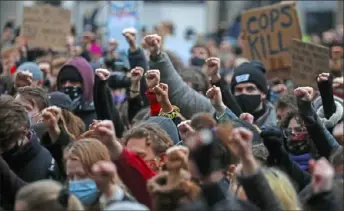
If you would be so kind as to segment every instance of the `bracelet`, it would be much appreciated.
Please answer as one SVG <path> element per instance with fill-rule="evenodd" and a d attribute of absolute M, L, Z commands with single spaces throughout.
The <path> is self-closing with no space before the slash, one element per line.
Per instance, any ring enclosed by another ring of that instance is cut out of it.
<path fill-rule="evenodd" d="M 158 115 L 159 116 L 168 118 L 173 119 L 177 117 L 180 112 L 180 109 L 176 106 L 172 105 L 173 110 L 167 113 L 166 112 L 162 112 L 161 109 Z"/>
<path fill-rule="evenodd" d="M 141 91 L 137 90 L 130 90 L 130 92 L 135 93 L 139 93 Z"/>

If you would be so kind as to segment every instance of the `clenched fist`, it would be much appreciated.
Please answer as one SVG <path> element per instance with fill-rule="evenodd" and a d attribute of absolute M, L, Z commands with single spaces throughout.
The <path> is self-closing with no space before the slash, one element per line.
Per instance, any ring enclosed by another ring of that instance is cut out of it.
<path fill-rule="evenodd" d="M 315 90 L 311 87 L 299 87 L 294 90 L 295 97 L 296 95 L 297 97 L 301 98 L 301 100 L 307 101 L 311 101 L 313 97 L 314 91 Z"/>
<path fill-rule="evenodd" d="M 220 79 L 219 68 L 220 70 L 220 59 L 216 57 L 211 57 L 206 60 L 207 69 L 207 73 L 210 78 L 211 76 L 211 79 L 213 83 Z"/>
<path fill-rule="evenodd" d="M 145 70 L 141 67 L 136 67 L 132 69 L 130 73 L 131 75 L 131 82 L 136 84 L 139 83 L 143 75 L 144 71 Z"/>
<path fill-rule="evenodd" d="M 155 34 L 151 35 L 149 35 L 145 37 L 144 36 L 144 41 L 151 56 L 156 56 L 160 54 L 161 44 L 161 37 L 159 35 Z"/>
<path fill-rule="evenodd" d="M 154 90 L 152 89 L 160 83 L 160 71 L 158 70 L 148 70 L 145 75 L 146 80 L 147 84 L 147 87 L 152 91 Z"/>
<path fill-rule="evenodd" d="M 123 35 L 126 39 L 130 47 L 130 51 L 133 52 L 136 50 L 137 50 L 136 40 L 137 30 L 134 28 L 127 28 L 125 29 L 124 29 L 122 33 Z"/>
<path fill-rule="evenodd" d="M 102 80 L 105 81 L 103 80 L 108 80 L 108 79 L 110 76 L 110 71 L 109 71 L 106 69 L 98 68 L 100 69 L 96 69 L 95 72 L 98 77 Z"/>
<path fill-rule="evenodd" d="M 17 88 L 27 86 L 31 86 L 33 81 L 33 76 L 31 72 L 27 71 L 20 71 L 22 72 L 17 72 L 17 73 L 15 77 L 15 85 Z"/>

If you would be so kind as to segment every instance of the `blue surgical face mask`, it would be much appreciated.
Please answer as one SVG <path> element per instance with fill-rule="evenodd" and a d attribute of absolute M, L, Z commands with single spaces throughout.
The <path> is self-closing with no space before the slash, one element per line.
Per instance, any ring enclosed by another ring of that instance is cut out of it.
<path fill-rule="evenodd" d="M 94 180 L 88 179 L 85 179 L 81 180 L 69 181 L 69 189 L 70 193 L 72 193 L 85 205 L 91 205 L 95 204 L 98 198 L 99 192 L 97 188 L 97 186 Z"/>

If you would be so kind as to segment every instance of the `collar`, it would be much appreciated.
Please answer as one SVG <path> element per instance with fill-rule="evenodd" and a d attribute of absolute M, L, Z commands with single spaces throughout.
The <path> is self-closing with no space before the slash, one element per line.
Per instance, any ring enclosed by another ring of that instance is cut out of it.
<path fill-rule="evenodd" d="M 4 159 L 14 172 L 19 171 L 19 169 L 26 165 L 28 163 L 40 152 L 41 148 L 39 141 L 34 132 L 30 131 L 28 135 L 29 142 L 27 143 L 23 146 L 15 147 L 7 151 L 2 154 L 3 159 Z"/>

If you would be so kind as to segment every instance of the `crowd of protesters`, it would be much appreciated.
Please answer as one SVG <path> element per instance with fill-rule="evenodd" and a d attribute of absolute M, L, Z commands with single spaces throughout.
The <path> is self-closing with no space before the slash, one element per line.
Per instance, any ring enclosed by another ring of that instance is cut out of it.
<path fill-rule="evenodd" d="M 184 43 L 175 46 L 172 23 L 164 22 L 149 32 L 142 29 L 142 39 L 138 40 L 138 32 L 133 28 L 124 29 L 123 34 L 130 46 L 125 55 L 117 51 L 118 43 L 111 38 L 103 48 L 94 32 L 85 32 L 78 38 L 73 32 L 66 38 L 67 52 L 56 52 L 52 49 L 29 48 L 27 40 L 14 30 L 13 24 L 6 24 L 1 36 L 0 105 L 0 210 L 49 210 L 53 211 L 72 210 L 198 210 L 256 210 L 267 211 L 290 210 L 320 211 L 324 210 L 343 211 L 344 140 L 343 123 L 344 117 L 343 46 L 343 25 L 324 33 L 322 37 L 312 35 L 312 42 L 330 46 L 329 69 L 314 78 L 317 83 L 317 89 L 310 87 L 299 87 L 290 80 L 268 79 L 266 75 L 268 71 L 261 62 L 248 60 L 241 55 L 240 35 L 235 43 L 229 41 L 222 29 L 210 36 L 200 36 L 189 30 Z"/>

